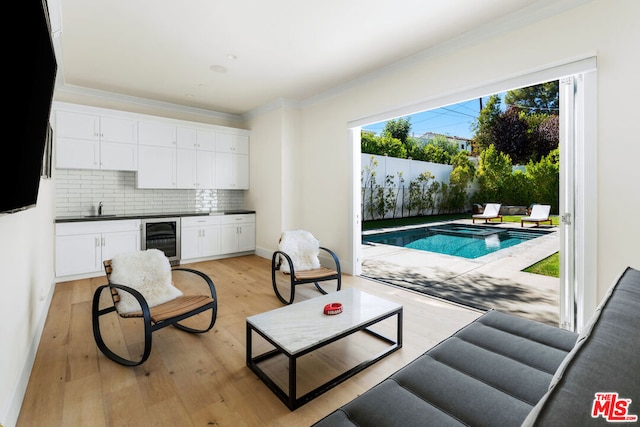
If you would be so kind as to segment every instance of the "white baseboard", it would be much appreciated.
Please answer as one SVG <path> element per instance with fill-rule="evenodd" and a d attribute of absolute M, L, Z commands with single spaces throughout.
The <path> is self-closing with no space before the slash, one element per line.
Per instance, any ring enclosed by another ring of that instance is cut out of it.
<path fill-rule="evenodd" d="M 9 427 L 15 427 L 19 416 L 26 391 L 43 331 L 51 303 L 53 294 L 55 289 L 55 280 L 53 280 L 48 293 L 45 297 L 45 299 L 36 329 L 32 338 L 29 351 L 24 361 L 22 372 L 12 394 L 12 399 L 8 406 L 6 413 L 2 415 L 3 422 L 0 426 Z"/>

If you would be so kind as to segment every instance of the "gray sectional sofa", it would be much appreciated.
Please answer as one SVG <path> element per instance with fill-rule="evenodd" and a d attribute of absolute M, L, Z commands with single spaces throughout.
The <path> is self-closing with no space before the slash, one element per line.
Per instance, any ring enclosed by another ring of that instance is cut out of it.
<path fill-rule="evenodd" d="M 571 426 L 608 425 L 610 421 L 632 421 L 640 415 L 640 271 L 628 267 L 612 287 L 580 335 L 564 330 L 496 311 L 489 311 L 428 351 L 374 387 L 317 422 L 314 427 L 367 426 Z M 596 393 L 603 393 L 595 405 Z"/>

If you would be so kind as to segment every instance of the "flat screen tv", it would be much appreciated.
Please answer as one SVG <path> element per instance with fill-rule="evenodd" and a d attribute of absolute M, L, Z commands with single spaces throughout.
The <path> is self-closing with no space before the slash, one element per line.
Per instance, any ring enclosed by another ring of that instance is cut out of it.
<path fill-rule="evenodd" d="M 19 35 L 15 34 L 8 46 L 8 55 L 4 62 L 4 85 L 10 89 L 3 94 L 4 109 L 5 137 L 2 145 L 4 149 L 0 156 L 0 213 L 11 213 L 30 208 L 36 205 L 43 165 L 45 146 L 49 133 L 49 120 L 57 70 L 57 64 L 53 46 L 48 12 L 46 0 L 21 0 L 12 3 L 11 21 L 24 30 Z"/>

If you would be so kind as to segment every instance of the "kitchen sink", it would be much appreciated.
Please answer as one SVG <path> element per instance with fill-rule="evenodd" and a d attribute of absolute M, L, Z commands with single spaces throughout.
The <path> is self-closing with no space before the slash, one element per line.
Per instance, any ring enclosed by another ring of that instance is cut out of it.
<path fill-rule="evenodd" d="M 104 218 L 110 217 L 114 217 L 117 215 L 113 214 L 103 214 L 101 215 L 86 215 L 82 217 L 87 218 L 99 218 L 106 217 Z"/>

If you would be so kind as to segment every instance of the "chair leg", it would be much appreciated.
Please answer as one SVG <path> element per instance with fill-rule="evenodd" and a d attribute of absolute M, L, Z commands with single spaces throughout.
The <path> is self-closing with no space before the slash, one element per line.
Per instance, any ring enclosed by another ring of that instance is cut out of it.
<path fill-rule="evenodd" d="M 100 316 L 111 313 L 116 311 L 114 304 L 104 309 L 99 308 L 101 295 L 104 290 L 109 288 L 109 285 L 102 285 L 97 288 L 93 296 L 92 309 L 92 325 L 94 338 L 99 349 L 102 353 L 110 359 L 120 364 L 127 366 L 136 366 L 145 362 L 150 355 L 152 342 L 152 333 L 151 320 L 148 315 L 143 318 L 144 324 L 144 350 L 140 359 L 136 361 L 127 359 L 117 354 L 110 349 L 104 341 L 100 327 Z"/>
<path fill-rule="evenodd" d="M 333 289 L 329 290 L 325 290 L 320 284 L 321 282 L 317 280 L 314 284 L 318 291 L 322 293 L 322 294 L 326 294 L 334 291 Z M 341 288 L 341 276 L 339 276 L 335 279 L 337 283 L 335 291 L 339 291 Z M 322 280 L 322 283 L 327 282 Z"/>
<path fill-rule="evenodd" d="M 277 265 L 277 255 L 282 252 L 276 251 L 272 257 L 272 284 L 274 292 L 279 300 L 284 304 L 288 305 L 293 303 L 295 295 L 295 283 L 293 271 L 290 275 L 289 273 L 290 282 L 290 286 L 289 299 L 287 300 L 282 294 L 278 288 L 276 273 L 279 269 Z M 285 254 L 290 263 L 290 258 Z"/>
<path fill-rule="evenodd" d="M 210 311 L 210 319 L 208 325 L 204 328 L 197 328 L 181 325 L 178 321 L 172 325 L 180 330 L 191 333 L 204 333 L 212 329 L 216 321 L 217 313 L 217 302 L 213 302 L 202 307 L 200 313 L 204 313 L 206 311 Z M 187 317 L 190 317 L 198 313 L 189 313 Z"/>
<path fill-rule="evenodd" d="M 292 275 L 290 273 L 290 290 L 288 299 L 284 297 L 278 288 L 276 279 L 275 270 L 272 270 L 272 282 L 274 291 L 278 299 L 284 304 L 289 305 L 293 303 L 295 296 L 295 285 L 296 287 L 295 281 Z"/>

